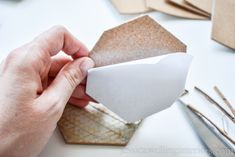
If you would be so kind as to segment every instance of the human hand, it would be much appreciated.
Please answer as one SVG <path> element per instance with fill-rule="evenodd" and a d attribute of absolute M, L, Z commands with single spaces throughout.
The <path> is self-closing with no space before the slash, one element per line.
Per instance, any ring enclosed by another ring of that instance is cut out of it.
<path fill-rule="evenodd" d="M 94 65 L 93 61 L 88 56 L 88 50 L 64 28 L 57 26 L 45 32 L 31 42 L 11 52 L 7 58 L 0 64 L 0 127 L 0 156 L 9 157 L 15 156 L 22 157 L 37 156 L 46 144 L 56 127 L 57 122 L 61 116 L 65 106 L 68 101 L 73 104 L 80 106 L 84 106 L 91 100 L 85 93 L 85 84 L 83 80 L 85 79 L 88 69 L 92 68 Z M 68 55 L 60 56 L 56 55 L 62 50 Z"/>

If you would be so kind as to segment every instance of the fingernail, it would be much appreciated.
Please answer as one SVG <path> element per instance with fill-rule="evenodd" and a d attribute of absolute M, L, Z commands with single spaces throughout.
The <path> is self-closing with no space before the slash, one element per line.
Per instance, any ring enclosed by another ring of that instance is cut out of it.
<path fill-rule="evenodd" d="M 85 58 L 81 64 L 80 63 L 80 68 L 83 74 L 87 74 L 87 71 L 92 68 L 94 67 L 94 61 L 92 59 L 88 58 L 86 58 L 86 60 Z"/>

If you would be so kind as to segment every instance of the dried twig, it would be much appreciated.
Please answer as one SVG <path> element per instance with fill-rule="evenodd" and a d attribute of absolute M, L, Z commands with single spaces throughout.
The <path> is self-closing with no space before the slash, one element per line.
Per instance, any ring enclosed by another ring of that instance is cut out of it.
<path fill-rule="evenodd" d="M 202 113 L 190 105 L 187 105 L 187 106 L 192 112 L 196 113 L 199 117 L 203 119 L 204 118 L 205 119 L 212 125 L 226 138 L 232 143 L 235 144 L 235 140 L 230 137 L 221 129 L 207 117 Z"/>
<path fill-rule="evenodd" d="M 199 88 L 195 86 L 195 88 L 194 86 L 195 90 L 199 91 L 198 92 L 204 96 L 205 96 L 205 97 L 209 102 L 213 104 L 221 111 L 234 123 L 235 123 L 235 118 L 232 116 L 234 115 L 232 115 L 226 111 L 223 107 L 210 96 L 203 91 Z"/>
<path fill-rule="evenodd" d="M 214 86 L 214 89 L 216 92 L 221 98 L 224 102 L 229 108 L 235 117 L 235 110 L 231 104 L 221 91 L 219 89 L 217 86 Z"/>
<path fill-rule="evenodd" d="M 189 91 L 185 89 L 183 93 L 182 93 L 180 97 L 182 97 L 188 94 L 189 92 Z"/>

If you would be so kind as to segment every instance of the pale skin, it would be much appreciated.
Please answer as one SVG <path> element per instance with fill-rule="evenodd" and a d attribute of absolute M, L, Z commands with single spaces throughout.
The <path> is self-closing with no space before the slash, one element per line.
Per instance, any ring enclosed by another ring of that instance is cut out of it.
<path fill-rule="evenodd" d="M 88 52 L 87 48 L 64 28 L 60 26 L 56 26 L 43 33 L 30 42 L 19 48 L 12 51 L 0 65 L 0 139 L 0 156 L 9 157 L 34 157 L 39 154 L 48 141 L 56 127 L 56 125 L 62 114 L 66 104 L 68 101 L 76 106 L 83 107 L 87 105 L 91 98 L 85 94 L 85 79 L 87 74 L 87 70 L 93 67 L 94 63 L 88 56 Z M 63 51 L 66 55 L 58 56 L 59 51 Z"/>

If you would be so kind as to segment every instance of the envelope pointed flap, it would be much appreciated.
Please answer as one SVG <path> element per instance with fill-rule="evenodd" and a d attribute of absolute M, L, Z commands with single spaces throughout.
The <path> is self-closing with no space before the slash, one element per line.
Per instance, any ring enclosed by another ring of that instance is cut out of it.
<path fill-rule="evenodd" d="M 148 16 L 143 16 L 128 22 L 109 30 L 105 31 L 99 40 L 94 47 L 89 56 L 94 60 L 97 67 L 107 65 L 119 63 L 156 56 L 177 52 L 186 52 L 186 45 L 165 29 L 154 20 Z"/>

